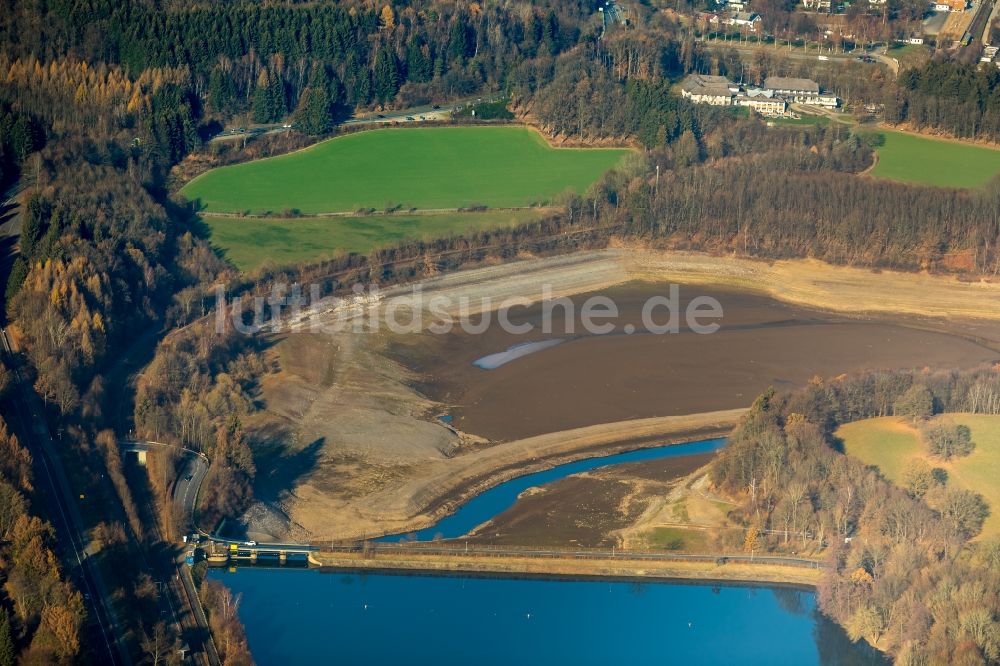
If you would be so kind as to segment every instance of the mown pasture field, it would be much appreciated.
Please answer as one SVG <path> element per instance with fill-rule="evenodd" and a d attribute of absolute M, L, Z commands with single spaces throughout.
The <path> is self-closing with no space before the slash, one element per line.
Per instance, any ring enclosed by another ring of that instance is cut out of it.
<path fill-rule="evenodd" d="M 971 188 L 983 186 L 1000 172 L 1000 150 L 952 141 L 923 137 L 900 132 L 880 130 L 880 134 L 884 137 L 884 145 L 877 147 L 878 163 L 870 173 L 875 177 L 905 182 L 946 187 Z"/>
<path fill-rule="evenodd" d="M 190 200 L 198 200 L 203 211 L 222 213 L 280 214 L 297 209 L 303 215 L 387 208 L 453 209 L 483 206 L 492 208 L 530 206 L 554 202 L 568 188 L 580 193 L 621 160 L 628 151 L 624 149 L 558 149 L 550 147 L 537 132 L 521 126 L 455 127 L 378 129 L 334 138 L 291 154 L 213 169 L 192 180 L 180 192 Z"/>
<path fill-rule="evenodd" d="M 211 232 L 211 242 L 228 260 L 243 271 L 251 271 L 264 265 L 285 266 L 323 259 L 342 253 L 366 253 L 375 248 L 388 246 L 412 239 L 425 240 L 519 225 L 539 219 L 551 211 L 533 209 L 513 211 L 489 211 L 478 213 L 446 213 L 430 215 L 381 215 L 350 217 L 322 217 L 282 219 L 272 218 L 205 217 L 204 221 Z"/>
<path fill-rule="evenodd" d="M 924 458 L 933 467 L 943 468 L 948 474 L 948 484 L 978 492 L 989 503 L 991 512 L 984 525 L 982 536 L 1000 535 L 1000 421 L 1000 416 L 976 414 L 947 414 L 935 417 L 950 423 L 964 424 L 970 428 L 975 448 L 971 454 L 944 462 L 929 456 L 917 430 L 900 418 L 888 417 L 863 420 L 842 426 L 837 433 L 844 443 L 844 451 L 870 465 L 878 467 L 884 476 L 898 485 L 902 485 L 906 466 L 913 458 Z"/>

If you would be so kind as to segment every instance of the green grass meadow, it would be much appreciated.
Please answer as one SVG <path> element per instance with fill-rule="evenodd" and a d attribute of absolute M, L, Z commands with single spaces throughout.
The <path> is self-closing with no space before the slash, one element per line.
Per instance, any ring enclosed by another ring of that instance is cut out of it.
<path fill-rule="evenodd" d="M 656 527 L 647 535 L 647 544 L 651 549 L 662 550 L 704 551 L 708 545 L 705 531 L 672 527 Z"/>
<path fill-rule="evenodd" d="M 893 131 L 879 130 L 885 139 L 885 144 L 877 148 L 879 162 L 871 172 L 871 176 L 899 181 L 946 187 L 971 188 L 983 186 L 1000 172 L 1000 150 L 966 144 L 923 137 Z"/>
<path fill-rule="evenodd" d="M 519 126 L 379 129 L 335 138 L 290 154 L 211 170 L 190 182 L 180 192 L 190 200 L 200 200 L 203 209 L 212 212 L 281 213 L 295 208 L 304 215 L 331 212 L 351 212 L 363 208 L 383 209 L 389 206 L 429 209 L 478 206 L 515 207 L 551 202 L 568 188 L 581 192 L 624 158 L 626 149 L 553 149 L 535 131 Z"/>
<path fill-rule="evenodd" d="M 539 219 L 548 213 L 540 210 L 523 210 L 511 212 L 493 211 L 471 213 L 346 217 L 298 218 L 290 219 L 221 217 L 207 216 L 202 219 L 210 229 L 212 245 L 227 259 L 243 271 L 251 271 L 264 265 L 285 266 L 326 258 L 342 253 L 366 253 L 374 248 L 392 245 L 405 240 L 439 238 L 457 234 L 514 226 Z"/>
<path fill-rule="evenodd" d="M 905 467 L 914 458 L 924 458 L 931 466 L 945 469 L 948 474 L 948 484 L 974 491 L 982 495 L 990 506 L 991 512 L 983 527 L 982 536 L 1000 535 L 1000 415 L 948 414 L 936 417 L 947 422 L 967 425 L 970 429 L 975 448 L 969 456 L 953 459 L 946 463 L 928 456 L 924 445 L 916 430 L 894 417 L 870 419 L 844 425 L 838 431 L 838 436 L 843 440 L 845 452 L 870 465 L 877 466 L 886 478 L 902 486 Z"/>

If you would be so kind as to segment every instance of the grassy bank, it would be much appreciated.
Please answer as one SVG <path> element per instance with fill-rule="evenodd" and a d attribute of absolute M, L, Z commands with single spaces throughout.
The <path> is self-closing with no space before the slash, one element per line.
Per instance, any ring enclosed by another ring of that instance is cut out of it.
<path fill-rule="evenodd" d="M 1000 416 L 975 414 L 950 414 L 936 417 L 942 421 L 969 426 L 976 448 L 970 455 L 945 462 L 929 456 L 917 430 L 896 416 L 860 421 L 843 426 L 838 432 L 844 443 L 845 451 L 868 464 L 877 466 L 888 479 L 901 486 L 907 465 L 914 459 L 925 459 L 931 466 L 944 469 L 948 475 L 948 484 L 974 491 L 982 495 L 990 505 L 991 512 L 983 527 L 982 536 L 987 537 L 1000 534 L 1000 473 Z"/>
<path fill-rule="evenodd" d="M 205 210 L 216 212 L 279 212 L 296 209 L 305 214 L 354 211 L 360 208 L 384 209 L 388 205 L 422 208 L 449 208 L 477 206 L 514 207 L 551 202 L 568 188 L 581 193 L 602 174 L 616 165 L 628 151 L 621 149 L 553 149 L 537 133 L 523 126 L 414 128 L 373 130 L 335 138 L 287 155 L 214 169 L 198 177 L 181 190 L 189 200 L 199 200 Z"/>
<path fill-rule="evenodd" d="M 547 210 L 527 210 L 513 211 L 489 211 L 477 213 L 447 213 L 431 215 L 379 215 L 355 217 L 312 217 L 285 219 L 271 218 L 205 217 L 204 221 L 210 230 L 212 243 L 229 261 L 245 272 L 267 264 L 282 266 L 323 259 L 341 253 L 367 253 L 373 249 L 398 244 L 411 239 L 427 240 L 523 224 L 545 217 Z"/>

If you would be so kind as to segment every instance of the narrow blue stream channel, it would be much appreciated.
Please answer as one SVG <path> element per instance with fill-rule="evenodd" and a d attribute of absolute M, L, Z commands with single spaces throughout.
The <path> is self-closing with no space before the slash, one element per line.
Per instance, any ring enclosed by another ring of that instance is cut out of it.
<path fill-rule="evenodd" d="M 631 451 L 619 454 L 589 458 L 557 466 L 550 469 L 514 478 L 476 496 L 460 506 L 458 510 L 432 526 L 412 533 L 382 537 L 379 541 L 397 541 L 409 539 L 411 534 L 418 540 L 427 541 L 437 538 L 450 539 L 460 537 L 514 505 L 519 495 L 529 488 L 550 483 L 570 475 L 611 465 L 714 452 L 724 447 L 726 439 L 719 438 L 674 445 L 667 445 Z"/>
<path fill-rule="evenodd" d="M 886 663 L 865 646 L 852 644 L 842 630 L 816 612 L 814 593 L 793 588 L 732 586 L 667 582 L 587 581 L 357 573 L 322 573 L 317 570 L 277 570 L 242 568 L 235 571 L 211 570 L 208 577 L 219 580 L 241 596 L 239 614 L 246 627 L 251 651 L 260 666 L 296 664 L 538 665 L 575 664 L 738 664 L 745 665 L 880 664 Z"/>

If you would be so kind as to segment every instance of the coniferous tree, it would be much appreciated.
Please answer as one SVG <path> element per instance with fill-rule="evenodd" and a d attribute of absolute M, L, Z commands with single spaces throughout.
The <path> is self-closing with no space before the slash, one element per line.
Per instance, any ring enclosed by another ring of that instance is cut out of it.
<path fill-rule="evenodd" d="M 219 67 L 212 70 L 209 81 L 208 97 L 207 98 L 208 105 L 211 110 L 218 113 L 223 113 L 231 111 L 235 100 L 235 93 L 232 81 L 228 74 L 222 71 Z"/>
<path fill-rule="evenodd" d="M 296 127 L 301 131 L 307 134 L 316 135 L 325 134 L 333 128 L 333 106 L 330 93 L 333 86 L 324 66 L 319 66 L 314 69 L 309 85 L 302 94 L 295 116 Z"/>
<path fill-rule="evenodd" d="M 429 47 L 422 40 L 412 39 L 408 45 L 407 54 L 407 80 L 419 83 L 430 81 L 433 76 L 433 64 L 430 54 Z"/>
<path fill-rule="evenodd" d="M 461 16 L 457 16 L 451 25 L 448 55 L 451 62 L 460 66 L 464 63 L 466 58 L 472 55 L 474 44 L 474 39 L 471 28 L 465 22 L 465 18 Z"/>
<path fill-rule="evenodd" d="M 11 630 L 9 614 L 5 609 L 0 609 L 0 666 L 14 666 L 16 654 Z"/>
<path fill-rule="evenodd" d="M 253 117 L 255 122 L 262 123 L 271 123 L 279 121 L 288 112 L 285 105 L 284 86 L 282 80 L 277 74 L 262 70 L 259 76 L 253 102 Z"/>
<path fill-rule="evenodd" d="M 385 104 L 394 98 L 400 87 L 398 65 L 395 54 L 388 47 L 384 47 L 377 53 L 374 71 L 374 89 L 375 97 L 380 103 Z"/>
<path fill-rule="evenodd" d="M 371 78 L 368 69 L 362 66 L 357 57 L 352 54 L 347 59 L 344 72 L 347 102 L 351 106 L 364 106 L 370 103 L 372 98 L 372 91 Z"/>

